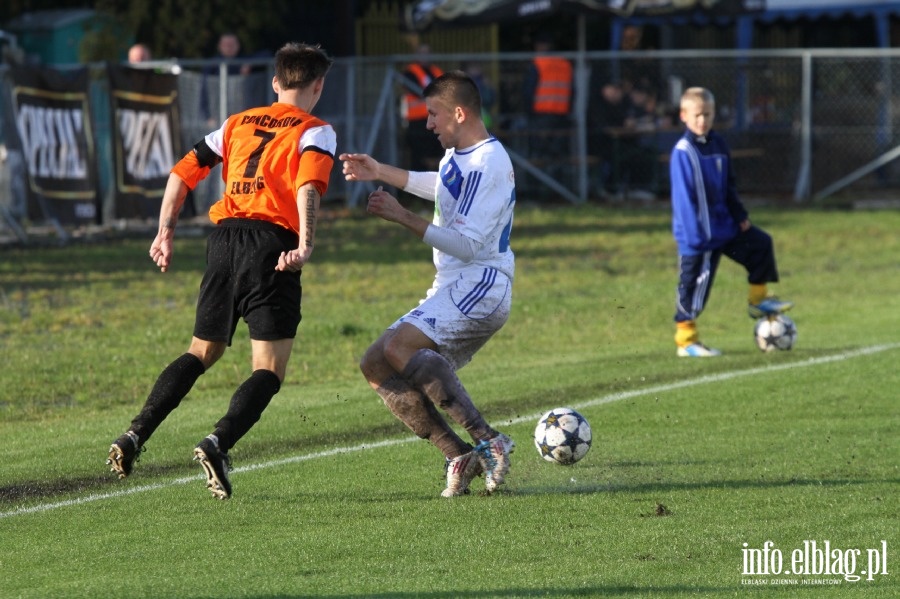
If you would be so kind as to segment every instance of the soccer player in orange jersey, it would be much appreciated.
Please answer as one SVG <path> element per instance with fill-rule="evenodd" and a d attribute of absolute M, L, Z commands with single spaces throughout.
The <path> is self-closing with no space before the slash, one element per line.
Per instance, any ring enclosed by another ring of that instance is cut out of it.
<path fill-rule="evenodd" d="M 336 148 L 336 134 L 330 125 L 310 114 L 319 100 L 332 59 L 320 47 L 290 42 L 276 52 L 273 84 L 277 102 L 235 114 L 194 146 L 172 169 L 162 201 L 158 232 L 148 253 L 163 273 L 172 265 L 175 227 L 187 193 L 221 163 L 225 194 L 209 211 L 210 220 L 217 225 L 207 240 L 207 269 L 201 282 L 193 334 L 189 349 L 162 371 L 140 412 L 133 420 L 128 430 L 111 445 L 107 462 L 121 479 L 129 475 L 147 440 L 190 390 L 198 378 L 226 352 L 241 317 L 247 323 L 251 340 L 253 373 L 235 390 L 226 414 L 217 422 L 212 433 L 195 446 L 194 455 L 207 473 L 207 486 L 215 498 L 226 499 L 231 496 L 229 449 L 255 424 L 283 382 L 301 314 L 301 272 L 313 251 L 320 200 L 327 188 Z"/>

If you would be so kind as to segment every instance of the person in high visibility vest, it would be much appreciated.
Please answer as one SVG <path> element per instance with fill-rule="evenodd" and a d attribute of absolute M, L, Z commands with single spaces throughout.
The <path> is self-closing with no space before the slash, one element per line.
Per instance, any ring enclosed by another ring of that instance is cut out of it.
<path fill-rule="evenodd" d="M 573 96 L 573 68 L 571 62 L 565 58 L 548 54 L 553 50 L 553 42 L 549 37 L 541 36 L 535 42 L 535 55 L 526 74 L 524 96 L 527 102 L 528 124 L 530 131 L 528 157 L 551 161 L 544 171 L 558 179 L 562 173 L 561 159 L 569 153 L 569 137 L 567 133 L 571 131 L 570 113 Z M 554 159 L 559 163 L 553 164 Z"/>
<path fill-rule="evenodd" d="M 405 137 L 409 152 L 409 169 L 415 171 L 423 171 L 434 170 L 437 163 L 444 156 L 444 151 L 436 136 L 426 128 L 428 115 L 422 91 L 436 78 L 443 74 L 442 70 L 428 60 L 431 47 L 423 43 L 417 47 L 418 60 L 408 65 L 403 72 L 403 80 L 404 91 L 401 104 L 401 116 L 406 127 Z"/>

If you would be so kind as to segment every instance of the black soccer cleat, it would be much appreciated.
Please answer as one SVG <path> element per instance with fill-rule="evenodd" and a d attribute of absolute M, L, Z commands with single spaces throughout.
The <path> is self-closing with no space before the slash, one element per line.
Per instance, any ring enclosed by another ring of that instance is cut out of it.
<path fill-rule="evenodd" d="M 232 487 L 228 475 L 229 470 L 231 469 L 230 460 L 226 452 L 220 451 L 217 444 L 211 438 L 205 438 L 194 448 L 194 460 L 199 461 L 207 476 L 207 487 L 215 498 L 223 500 L 229 499 L 232 493 Z"/>
<path fill-rule="evenodd" d="M 139 460 L 140 454 L 144 451 L 144 447 L 138 445 L 139 441 L 137 437 L 133 432 L 129 432 L 121 436 L 110 446 L 108 458 L 106 464 L 110 466 L 110 471 L 117 473 L 119 479 L 125 478 L 131 474 L 135 462 Z"/>

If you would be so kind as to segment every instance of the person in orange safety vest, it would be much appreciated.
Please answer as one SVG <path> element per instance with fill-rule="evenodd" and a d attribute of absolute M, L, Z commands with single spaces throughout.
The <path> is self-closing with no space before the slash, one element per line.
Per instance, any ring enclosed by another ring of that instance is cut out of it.
<path fill-rule="evenodd" d="M 571 129 L 570 113 L 573 96 L 573 67 L 570 61 L 562 57 L 548 54 L 554 48 L 552 40 L 546 36 L 539 36 L 535 43 L 535 55 L 526 74 L 524 94 L 528 114 L 529 140 L 528 156 L 548 161 L 548 167 L 544 169 L 550 176 L 559 179 L 562 175 L 562 160 L 557 160 L 558 164 L 553 164 L 554 160 L 566 156 L 569 152 L 569 133 Z"/>
<path fill-rule="evenodd" d="M 421 91 L 434 79 L 444 73 L 439 67 L 429 62 L 430 47 L 424 43 L 417 46 L 418 61 L 408 64 L 402 74 L 404 90 L 401 107 L 401 114 L 406 126 L 405 136 L 409 152 L 409 171 L 425 171 L 434 170 L 437 164 L 444 154 L 444 150 L 434 134 L 426 128 L 428 114 Z"/>

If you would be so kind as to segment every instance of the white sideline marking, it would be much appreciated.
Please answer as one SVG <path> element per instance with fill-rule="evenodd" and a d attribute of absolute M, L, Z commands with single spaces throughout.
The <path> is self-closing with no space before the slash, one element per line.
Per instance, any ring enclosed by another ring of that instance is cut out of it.
<path fill-rule="evenodd" d="M 802 368 L 846 360 L 900 348 L 900 343 L 889 343 L 862 348 L 855 350 L 829 356 L 823 356 L 802 361 L 764 366 L 744 370 L 719 373 L 667 384 L 630 391 L 626 391 L 583 402 L 575 405 L 572 409 L 595 406 L 649 394 L 662 392 L 714 382 L 719 382 L 745 376 L 768 372 Z M 529 420 L 531 417 L 519 417 L 510 423 L 518 423 Z"/>
<path fill-rule="evenodd" d="M 710 383 L 718 382 L 761 373 L 814 366 L 841 361 L 900 348 L 900 343 L 891 343 L 872 346 L 838 354 L 809 359 L 804 361 L 771 365 L 736 371 L 726 372 L 640 389 L 616 393 L 583 402 L 570 404 L 573 409 L 582 409 L 632 398 Z M 93 494 L 80 498 L 33 506 L 0 513 L 0 519 L 10 517 L 36 513 L 108 499 L 112 499 L 202 480 L 204 475 L 178 478 L 170 481 L 138 486 L 109 493 Z M 230 472 L 235 473 L 264 469 L 342 454 L 393 446 L 420 440 L 415 436 L 398 439 L 393 439 L 334 449 L 238 467 Z M 534 414 L 505 421 L 506 424 L 517 424 L 537 419 L 541 414 Z"/>

